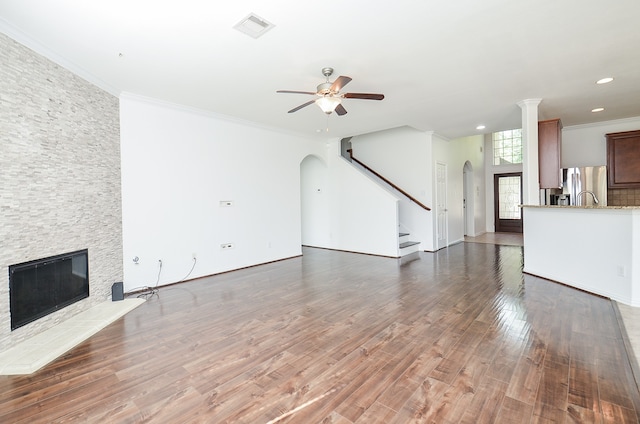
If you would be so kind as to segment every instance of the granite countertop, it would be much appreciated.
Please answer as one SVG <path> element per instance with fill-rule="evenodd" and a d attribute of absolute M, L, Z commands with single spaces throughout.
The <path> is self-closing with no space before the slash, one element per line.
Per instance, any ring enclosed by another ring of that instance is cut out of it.
<path fill-rule="evenodd" d="M 585 206 L 563 205 L 520 205 L 520 207 L 527 208 L 540 208 L 561 209 L 640 209 L 640 206 Z"/>

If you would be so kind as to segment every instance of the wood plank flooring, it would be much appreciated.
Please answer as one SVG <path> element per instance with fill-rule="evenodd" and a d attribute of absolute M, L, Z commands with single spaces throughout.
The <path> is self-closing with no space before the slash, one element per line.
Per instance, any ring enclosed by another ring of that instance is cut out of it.
<path fill-rule="evenodd" d="M 304 256 L 163 288 L 147 302 L 32 376 L 0 376 L 0 423 L 88 422 L 93 423 L 526 423 L 639 423 L 640 399 L 611 301 L 522 273 L 522 247 L 463 242 L 436 253 L 420 253 L 417 260 L 404 263 L 391 259 L 304 247 Z"/>

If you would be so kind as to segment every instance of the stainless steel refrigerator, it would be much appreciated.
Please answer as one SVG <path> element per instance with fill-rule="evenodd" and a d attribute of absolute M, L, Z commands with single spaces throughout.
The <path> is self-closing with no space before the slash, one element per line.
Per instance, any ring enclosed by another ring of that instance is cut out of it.
<path fill-rule="evenodd" d="M 560 205 L 593 206 L 607 206 L 607 171 L 606 166 L 596 166 L 594 167 L 584 167 L 568 168 L 562 169 L 562 173 L 563 185 L 561 193 L 557 193 L 554 203 Z"/>

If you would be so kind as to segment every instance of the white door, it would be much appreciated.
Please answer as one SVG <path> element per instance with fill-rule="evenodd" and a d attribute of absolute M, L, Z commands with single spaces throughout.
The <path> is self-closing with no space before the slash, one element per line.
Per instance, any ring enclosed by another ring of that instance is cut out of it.
<path fill-rule="evenodd" d="M 463 201 L 464 235 L 467 236 L 475 236 L 475 230 L 474 213 L 475 209 L 473 168 L 469 161 L 466 161 L 463 170 Z"/>
<path fill-rule="evenodd" d="M 436 207 L 437 227 L 436 231 L 437 235 L 436 245 L 436 249 L 440 249 L 448 246 L 448 235 L 447 226 L 448 228 L 446 195 L 447 185 L 447 165 L 439 162 L 436 165 Z"/>

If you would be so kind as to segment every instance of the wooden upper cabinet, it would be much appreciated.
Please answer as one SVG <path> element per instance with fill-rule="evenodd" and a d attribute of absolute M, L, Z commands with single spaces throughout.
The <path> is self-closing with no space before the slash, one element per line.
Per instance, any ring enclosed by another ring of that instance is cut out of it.
<path fill-rule="evenodd" d="M 640 188 L 640 130 L 606 134 L 607 144 L 608 188 Z"/>
<path fill-rule="evenodd" d="M 538 127 L 539 179 L 540 189 L 558 188 L 562 188 L 561 171 L 561 135 L 562 124 L 560 119 L 550 119 L 552 120 L 538 121 Z"/>

